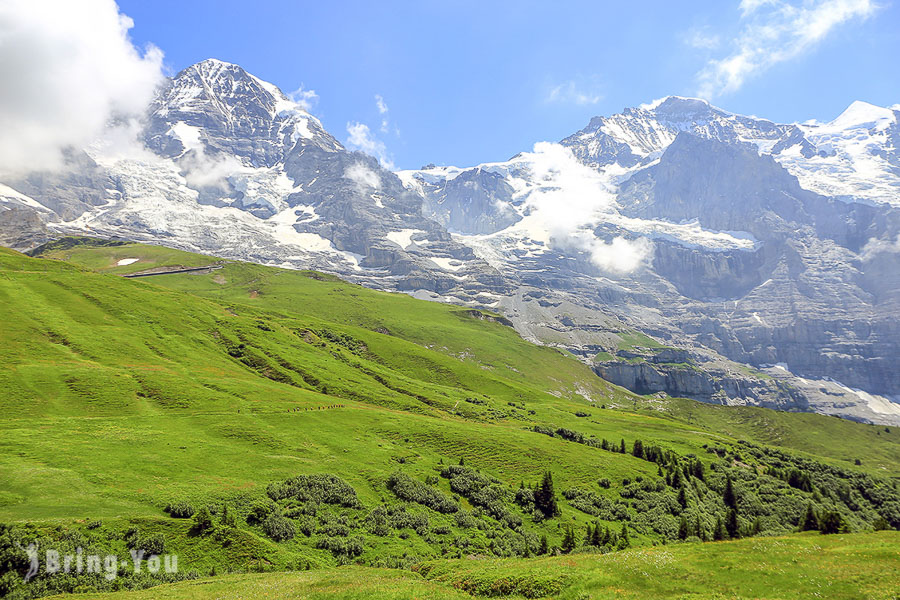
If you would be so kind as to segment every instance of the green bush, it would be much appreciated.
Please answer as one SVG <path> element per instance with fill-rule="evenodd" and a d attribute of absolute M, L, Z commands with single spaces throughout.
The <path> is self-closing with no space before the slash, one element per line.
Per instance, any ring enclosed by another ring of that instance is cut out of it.
<path fill-rule="evenodd" d="M 317 474 L 315 475 L 303 475 L 289 479 L 283 482 L 270 484 L 267 488 L 268 496 L 275 501 L 291 498 L 304 502 L 310 501 L 354 508 L 362 506 L 353 487 L 342 479 L 334 475 L 328 474 Z"/>
<path fill-rule="evenodd" d="M 213 528 L 213 521 L 212 516 L 207 507 L 202 507 L 194 516 L 194 528 L 200 532 L 206 532 Z"/>
<path fill-rule="evenodd" d="M 167 505 L 164 510 L 173 518 L 190 518 L 196 513 L 195 508 L 190 503 L 183 501 L 178 501 Z"/>
<path fill-rule="evenodd" d="M 295 529 L 293 523 L 283 516 L 273 513 L 268 516 L 262 524 L 263 531 L 268 537 L 277 542 L 293 539 L 295 535 Z"/>
<path fill-rule="evenodd" d="M 447 514 L 457 512 L 459 508 L 458 504 L 450 497 L 436 489 L 399 471 L 392 473 L 387 482 L 387 487 L 400 499 L 424 505 L 438 512 Z"/>

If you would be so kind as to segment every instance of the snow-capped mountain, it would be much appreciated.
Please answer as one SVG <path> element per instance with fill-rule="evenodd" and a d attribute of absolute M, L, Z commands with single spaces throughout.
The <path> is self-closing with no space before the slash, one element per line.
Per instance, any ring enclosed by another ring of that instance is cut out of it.
<path fill-rule="evenodd" d="M 299 268 L 315 268 L 342 273 L 374 286 L 413 290 L 425 287 L 443 292 L 456 286 L 465 271 L 470 300 L 500 279 L 466 247 L 453 241 L 444 228 L 421 215 L 421 197 L 403 187 L 399 179 L 368 155 L 348 151 L 301 105 L 291 100 L 275 86 L 251 75 L 238 66 L 209 58 L 186 69 L 167 82 L 149 108 L 145 122 L 119 124 L 84 152 L 73 152 L 69 170 L 56 173 L 32 173 L 10 182 L 0 190 L 5 206 L 17 209 L 3 213 L 4 220 L 16 226 L 3 227 L 8 243 L 22 246 L 46 236 L 75 232 L 112 235 L 165 244 L 242 259 Z"/>
<path fill-rule="evenodd" d="M 758 404 L 792 410 L 811 410 L 900 425 L 900 375 L 892 366 L 900 347 L 900 243 L 900 181 L 897 110 L 856 103 L 831 123 L 780 124 L 721 111 L 700 100 L 671 97 L 614 116 L 594 118 L 586 128 L 557 143 L 540 143 L 510 160 L 464 168 L 432 166 L 415 171 L 389 173 L 371 156 L 346 150 L 303 105 L 236 65 L 208 59 L 182 71 L 163 86 L 141 122 L 114 123 L 106 135 L 88 148 L 71 150 L 65 171 L 27 173 L 0 183 L 0 242 L 23 249 L 69 232 L 117 236 L 269 264 L 326 270 L 369 286 L 403 291 L 425 298 L 490 307 L 505 313 L 525 337 L 574 351 L 607 378 L 642 393 L 662 392 L 716 402 Z"/>
<path fill-rule="evenodd" d="M 399 174 L 407 186 L 426 197 L 425 211 L 499 271 L 518 275 L 519 291 L 499 302 L 524 334 L 545 342 L 558 343 L 588 358 L 600 351 L 604 360 L 596 367 L 604 376 L 638 391 L 668 393 L 714 400 L 759 402 L 785 406 L 808 404 L 818 410 L 893 422 L 900 418 L 900 406 L 889 399 L 900 392 L 900 381 L 889 365 L 898 349 L 896 315 L 900 313 L 900 244 L 900 182 L 897 167 L 898 112 L 856 102 L 832 123 L 780 124 L 721 111 L 702 100 L 671 97 L 609 117 L 596 117 L 586 128 L 556 144 L 540 144 L 510 160 L 466 169 L 432 166 Z M 642 349 L 639 356 L 616 335 L 625 323 L 685 353 Z M 750 383 L 728 360 L 771 371 Z M 684 358 L 706 375 L 684 368 Z"/>

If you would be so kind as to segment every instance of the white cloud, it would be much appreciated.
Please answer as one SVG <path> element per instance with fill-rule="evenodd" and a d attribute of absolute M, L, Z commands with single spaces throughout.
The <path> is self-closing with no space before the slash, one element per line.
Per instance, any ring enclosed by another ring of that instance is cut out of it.
<path fill-rule="evenodd" d="M 527 197 L 527 212 L 546 228 L 553 246 L 559 249 L 585 252 L 592 263 L 607 271 L 630 272 L 640 267 L 649 257 L 651 245 L 647 239 L 629 240 L 623 237 L 616 237 L 607 242 L 594 234 L 593 229 L 615 209 L 615 194 L 598 172 L 579 162 L 569 149 L 556 143 L 540 142 L 534 146 L 534 151 L 527 155 L 533 178 L 543 183 Z"/>
<path fill-rule="evenodd" d="M 347 123 L 347 130 L 349 137 L 346 142 L 351 148 L 362 151 L 373 156 L 377 157 L 383 166 L 388 169 L 393 169 L 393 163 L 387 151 L 385 144 L 376 138 L 368 126 L 364 124 L 356 122 Z"/>
<path fill-rule="evenodd" d="M 573 79 L 554 87 L 550 90 L 545 100 L 550 103 L 570 103 L 580 105 L 591 105 L 599 103 L 603 99 L 603 95 L 594 89 L 595 86 L 585 86 L 577 84 Z"/>
<path fill-rule="evenodd" d="M 380 130 L 384 133 L 388 132 L 390 125 L 389 121 L 388 116 L 389 109 L 381 95 L 375 94 L 376 106 L 379 113 L 382 117 Z"/>
<path fill-rule="evenodd" d="M 863 261 L 871 261 L 877 254 L 884 253 L 896 253 L 900 254 L 900 234 L 893 241 L 874 238 L 870 239 L 863 248 L 860 257 Z"/>
<path fill-rule="evenodd" d="M 370 169 L 363 163 L 356 163 L 345 169 L 344 177 L 354 182 L 362 195 L 373 190 L 377 190 L 381 188 L 381 181 L 377 173 Z"/>
<path fill-rule="evenodd" d="M 386 114 L 389 110 L 381 95 L 376 94 L 375 97 L 377 107 L 380 114 Z"/>
<path fill-rule="evenodd" d="M 763 6 L 776 4 L 779 0 L 741 0 L 739 6 L 743 16 L 745 17 L 751 14 Z"/>
<path fill-rule="evenodd" d="M 702 50 L 713 50 L 718 49 L 721 45 L 721 36 L 711 32 L 709 27 L 698 27 L 690 30 L 684 35 L 684 42 L 691 47 Z"/>
<path fill-rule="evenodd" d="M 229 181 L 229 177 L 248 170 L 237 157 L 227 154 L 223 154 L 219 156 L 210 156 L 201 150 L 199 151 L 192 151 L 179 160 L 179 165 L 183 171 L 185 180 L 188 186 L 194 189 L 209 188 L 216 188 L 225 193 L 230 192 L 232 187 Z"/>
<path fill-rule="evenodd" d="M 314 90 L 304 90 L 302 85 L 296 90 L 287 94 L 287 95 L 290 100 L 300 105 L 305 110 L 308 112 L 312 110 L 313 106 L 317 103 L 319 98 L 317 94 Z"/>
<path fill-rule="evenodd" d="M 3 0 L 0 6 L 0 170 L 11 172 L 56 168 L 62 165 L 62 151 L 68 147 L 84 147 L 101 134 L 111 118 L 142 113 L 162 79 L 162 52 L 153 46 L 141 53 L 129 40 L 128 31 L 133 25 L 131 19 L 120 13 L 114 0 Z"/>
<path fill-rule="evenodd" d="M 877 8 L 873 0 L 805 0 L 801 3 L 782 0 L 742 0 L 739 7 L 742 12 L 743 27 L 735 40 L 732 52 L 723 58 L 711 60 L 697 76 L 699 86 L 698 95 L 708 99 L 740 89 L 746 81 L 777 64 L 793 59 L 809 51 L 824 40 L 837 27 L 851 20 L 869 18 Z"/>

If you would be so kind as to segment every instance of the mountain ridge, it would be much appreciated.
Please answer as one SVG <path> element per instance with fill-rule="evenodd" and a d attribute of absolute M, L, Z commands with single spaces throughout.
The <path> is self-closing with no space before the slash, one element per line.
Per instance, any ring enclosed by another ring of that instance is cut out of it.
<path fill-rule="evenodd" d="M 347 151 L 303 106 L 236 65 L 210 58 L 181 71 L 161 89 L 136 137 L 141 150 L 123 154 L 102 145 L 72 154 L 68 172 L 29 174 L 3 182 L 0 233 L 5 244 L 26 249 L 55 236 L 86 233 L 122 237 L 261 263 L 328 271 L 373 288 L 404 291 L 418 297 L 503 311 L 526 338 L 571 350 L 603 375 L 634 388 L 732 404 L 747 403 L 838 414 L 852 418 L 900 423 L 899 383 L 888 365 L 899 349 L 890 315 L 900 304 L 900 283 L 897 278 L 900 187 L 898 111 L 855 103 L 830 123 L 781 124 L 722 111 L 703 100 L 672 96 L 607 117 L 594 117 L 586 127 L 556 144 L 541 144 L 506 161 L 468 168 L 438 167 L 391 173 L 365 154 Z M 635 331 L 679 350 L 686 361 L 667 363 L 647 348 L 621 347 Z"/>

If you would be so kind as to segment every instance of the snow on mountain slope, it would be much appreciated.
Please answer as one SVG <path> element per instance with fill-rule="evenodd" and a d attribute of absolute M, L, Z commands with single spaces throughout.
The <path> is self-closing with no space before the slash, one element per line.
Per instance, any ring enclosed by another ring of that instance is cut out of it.
<path fill-rule="evenodd" d="M 900 112 L 856 101 L 839 116 L 829 123 L 808 122 L 798 126 L 815 150 L 815 154 L 804 155 L 800 142 L 785 148 L 776 157 L 792 174 L 796 175 L 804 187 L 824 195 L 839 197 L 846 200 L 900 205 L 900 126 Z"/>
<path fill-rule="evenodd" d="M 365 154 L 347 151 L 304 106 L 288 98 L 277 87 L 250 74 L 238 66 L 210 58 L 185 69 L 162 86 L 142 122 L 118 123 L 82 153 L 73 155 L 67 172 L 32 174 L 7 184 L 11 192 L 0 194 L 3 204 L 23 206 L 35 213 L 43 203 L 46 207 L 39 216 L 17 217 L 22 227 L 37 230 L 33 236 L 18 231 L 10 238 L 30 243 L 41 236 L 86 232 L 168 244 L 229 257 L 302 268 L 318 268 L 341 273 L 373 286 L 405 289 L 467 287 L 484 290 L 483 278 L 496 279 L 470 249 L 455 242 L 444 229 L 422 215 L 421 197 L 403 187 L 399 179 Z M 415 244 L 399 247 L 390 237 L 405 231 L 421 232 Z M 438 267 L 453 264 L 457 270 Z"/>
<path fill-rule="evenodd" d="M 605 356 L 623 354 L 624 361 L 604 363 L 600 374 L 633 390 L 658 391 L 715 401 L 797 405 L 863 419 L 897 422 L 894 406 L 868 402 L 865 396 L 811 383 L 832 376 L 874 397 L 897 398 L 900 379 L 882 368 L 898 350 L 891 312 L 900 306 L 899 253 L 893 250 L 900 229 L 897 113 L 857 102 L 831 123 L 782 124 L 729 113 L 698 99 L 670 97 L 608 117 L 594 117 L 587 127 L 555 144 L 541 143 L 507 161 L 466 168 L 433 166 L 398 174 L 405 185 L 425 196 L 425 211 L 500 272 L 513 273 L 521 285 L 518 294 L 497 301 L 525 336 L 564 346 L 589 360 L 599 349 Z M 622 350 L 615 336 L 624 323 L 679 349 L 669 363 L 637 350 Z M 785 383 L 742 380 L 727 363 L 729 359 L 757 366 L 785 362 L 795 374 Z M 866 248 L 886 248 L 876 259 Z M 686 361 L 698 370 L 680 369 Z"/>

